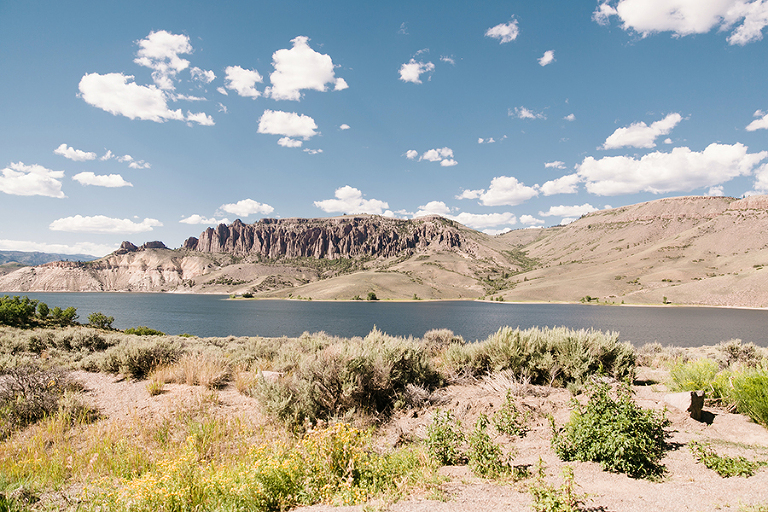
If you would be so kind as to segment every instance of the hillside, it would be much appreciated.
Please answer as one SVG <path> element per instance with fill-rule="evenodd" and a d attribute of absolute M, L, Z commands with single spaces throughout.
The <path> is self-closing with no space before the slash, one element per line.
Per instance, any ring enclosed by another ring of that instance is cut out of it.
<path fill-rule="evenodd" d="M 198 237 L 188 239 L 180 249 L 170 250 L 158 241 L 137 247 L 127 242 L 116 252 L 92 262 L 59 262 L 23 268 L 0 278 L 2 292 L 53 291 L 166 291 L 171 292 L 252 294 L 257 297 L 347 299 L 373 292 L 381 299 L 448 299 L 490 297 L 513 301 L 579 301 L 588 296 L 609 303 L 659 304 L 663 302 L 768 308 L 768 233 L 768 195 L 740 199 L 721 197 L 688 197 L 670 198 L 591 213 L 568 225 L 542 229 L 516 230 L 494 238 L 437 216 L 403 220 L 367 215 L 319 219 L 265 219 L 252 224 L 236 222 L 207 229 Z"/>

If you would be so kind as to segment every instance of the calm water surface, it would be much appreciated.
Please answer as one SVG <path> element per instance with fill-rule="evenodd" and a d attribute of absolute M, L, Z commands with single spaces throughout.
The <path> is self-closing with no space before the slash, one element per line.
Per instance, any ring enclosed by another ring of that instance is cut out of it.
<path fill-rule="evenodd" d="M 618 307 L 571 304 L 519 304 L 466 301 L 434 302 L 335 302 L 272 300 L 229 300 L 223 295 L 185 295 L 150 293 L 27 293 L 29 297 L 43 301 L 51 307 L 76 306 L 81 321 L 86 322 L 89 314 L 98 311 L 115 318 L 114 326 L 120 329 L 145 325 L 170 334 L 190 333 L 199 336 L 298 336 L 305 332 L 323 331 L 336 336 L 365 336 L 375 326 L 388 334 L 400 336 L 421 336 L 430 329 L 447 328 L 471 341 L 484 339 L 504 326 L 527 328 L 564 326 L 576 329 L 592 328 L 604 331 L 619 331 L 621 339 L 639 345 L 654 341 L 667 345 L 689 346 L 712 345 L 732 337 L 768 347 L 768 311 L 688 307 Z"/>
<path fill-rule="evenodd" d="M 27 293 L 28 297 L 44 301 L 51 307 L 76 306 L 80 321 L 87 322 L 88 314 L 98 311 L 115 318 L 114 326 L 121 329 L 144 325 L 172 334 L 188 333 L 200 336 L 298 336 L 305 332 L 325 331 L 330 334 L 347 337 L 366 335 L 374 326 L 391 335 L 418 336 L 433 328 L 448 328 L 470 341 L 483 340 L 503 326 L 527 328 L 565 326 L 576 329 L 588 328 L 619 332 L 621 339 L 637 345 L 657 341 L 665 345 L 691 346 L 710 345 L 732 338 L 768 347 L 768 311 L 690 307 L 620 307 L 562 304 L 519 304 L 466 301 L 434 302 L 336 302 L 272 300 L 227 300 L 227 296 L 129 293 Z"/>

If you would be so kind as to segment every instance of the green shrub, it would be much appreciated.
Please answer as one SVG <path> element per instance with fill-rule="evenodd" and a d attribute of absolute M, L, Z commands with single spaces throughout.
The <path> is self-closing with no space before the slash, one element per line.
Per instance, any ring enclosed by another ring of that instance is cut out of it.
<path fill-rule="evenodd" d="M 515 405 L 511 390 L 507 390 L 505 401 L 499 411 L 494 414 L 491 421 L 496 430 L 500 433 L 512 436 L 525 437 L 529 430 L 528 424 L 529 414 L 520 412 Z"/>
<path fill-rule="evenodd" d="M 427 450 L 430 455 L 438 464 L 451 466 L 464 463 L 467 460 L 461 450 L 465 437 L 461 429 L 461 421 L 454 419 L 450 411 L 443 411 L 438 408 L 435 412 L 432 422 L 428 425 L 426 431 L 427 435 L 426 442 Z"/>
<path fill-rule="evenodd" d="M 721 354 L 722 362 L 721 366 L 724 368 L 737 364 L 741 364 L 750 367 L 758 367 L 762 355 L 760 349 L 752 343 L 743 344 L 740 339 L 731 339 L 720 343 L 716 347 Z"/>
<path fill-rule="evenodd" d="M 659 463 L 667 447 L 666 441 L 667 435 L 664 429 L 669 423 L 665 416 L 654 411 L 640 408 L 631 398 L 631 392 L 627 386 L 620 387 L 613 399 L 608 385 L 600 384 L 590 390 L 589 400 L 585 406 L 575 401 L 570 421 L 558 430 L 551 418 L 553 432 L 552 447 L 560 458 L 565 461 L 577 460 L 599 462 L 606 470 L 625 473 L 634 478 L 640 477 L 647 478 L 660 476 L 664 471 L 664 466 Z"/>
<path fill-rule="evenodd" d="M 178 359 L 182 351 L 179 345 L 165 339 L 155 340 L 133 339 L 108 349 L 98 363 L 100 370 L 112 373 L 120 373 L 130 378 L 141 379 L 147 376 L 158 367 L 170 365 Z"/>
<path fill-rule="evenodd" d="M 708 468 L 713 470 L 722 477 L 726 478 L 735 476 L 752 477 L 758 468 L 766 464 L 765 462 L 753 462 L 741 456 L 735 457 L 722 456 L 717 454 L 708 444 L 693 441 L 688 446 L 696 459 Z"/>
<path fill-rule="evenodd" d="M 59 401 L 68 385 L 68 380 L 65 372 L 58 368 L 46 369 L 33 362 L 3 370 L 0 374 L 0 440 L 5 438 L 16 430 L 36 422 L 47 416 L 56 412 L 59 406 Z"/>
<path fill-rule="evenodd" d="M 372 292 L 368 292 L 367 296 L 367 300 L 370 301 L 374 301 L 378 300 L 378 299 L 375 293 L 375 292 L 370 291 Z"/>
<path fill-rule="evenodd" d="M 485 414 L 481 414 L 478 418 L 476 422 L 475 428 L 468 438 L 468 449 L 467 454 L 469 466 L 475 475 L 491 478 L 497 478 L 512 471 L 512 468 L 506 459 L 502 450 L 498 445 L 493 442 L 487 432 L 487 428 L 489 421 Z"/>
<path fill-rule="evenodd" d="M 534 384 L 557 384 L 566 385 L 570 383 L 582 384 L 590 376 L 596 374 L 606 374 L 619 379 L 630 377 L 634 371 L 635 361 L 634 349 L 628 344 L 618 342 L 618 334 L 587 330 L 575 331 L 567 328 L 543 329 L 534 328 L 523 330 L 504 327 L 483 342 L 463 345 L 452 344 L 445 352 L 445 365 L 449 372 L 458 374 L 467 373 L 475 377 L 509 369 L 527 378 Z"/>
<path fill-rule="evenodd" d="M 26 326 L 30 325 L 34 318 L 38 302 L 27 297 L 11 296 L 6 295 L 0 298 L 0 324 L 12 326 Z"/>
<path fill-rule="evenodd" d="M 100 312 L 94 312 L 88 315 L 89 325 L 90 325 L 96 328 L 108 330 L 112 330 L 112 324 L 114 321 L 114 317 L 109 316 L 109 317 Z"/>
<path fill-rule="evenodd" d="M 714 385 L 715 377 L 719 371 L 719 367 L 717 363 L 710 359 L 701 359 L 675 364 L 670 370 L 670 377 L 672 381 L 670 388 L 671 391 L 686 391 L 705 390 L 710 398 L 712 398 L 719 394 Z"/>
<path fill-rule="evenodd" d="M 133 328 L 129 328 L 124 331 L 126 334 L 142 336 L 165 336 L 164 332 L 150 328 L 146 326 L 138 326 Z"/>
<path fill-rule="evenodd" d="M 732 387 L 725 392 L 728 401 L 734 404 L 739 413 L 747 415 L 754 421 L 768 428 L 768 369 L 756 369 L 739 372 L 734 372 L 728 380 Z M 725 387 L 725 382 L 720 386 Z"/>

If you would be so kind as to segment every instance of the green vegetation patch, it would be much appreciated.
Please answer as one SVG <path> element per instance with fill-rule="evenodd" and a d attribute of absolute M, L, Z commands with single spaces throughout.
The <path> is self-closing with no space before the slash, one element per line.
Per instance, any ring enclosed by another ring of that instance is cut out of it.
<path fill-rule="evenodd" d="M 722 477 L 726 478 L 734 476 L 750 477 L 754 475 L 755 471 L 767 463 L 760 461 L 751 461 L 742 456 L 735 457 L 721 456 L 714 451 L 709 444 L 694 441 L 689 444 L 690 449 L 696 459 L 708 468 L 713 470 Z"/>

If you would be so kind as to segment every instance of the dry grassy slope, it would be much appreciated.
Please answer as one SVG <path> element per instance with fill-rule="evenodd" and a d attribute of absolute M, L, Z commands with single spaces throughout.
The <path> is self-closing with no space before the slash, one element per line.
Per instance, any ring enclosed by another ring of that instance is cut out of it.
<path fill-rule="evenodd" d="M 502 294 L 508 300 L 575 301 L 587 295 L 599 297 L 601 301 L 660 304 L 664 297 L 674 303 L 759 307 L 768 306 L 768 274 L 759 266 L 768 264 L 768 196 L 758 196 L 741 200 L 717 197 L 689 197 L 664 199 L 590 214 L 565 227 L 544 229 L 536 241 L 524 246 L 529 256 L 538 260 L 541 267 L 524 275 L 529 281 L 519 279 L 514 288 Z"/>

